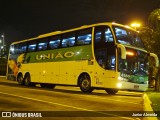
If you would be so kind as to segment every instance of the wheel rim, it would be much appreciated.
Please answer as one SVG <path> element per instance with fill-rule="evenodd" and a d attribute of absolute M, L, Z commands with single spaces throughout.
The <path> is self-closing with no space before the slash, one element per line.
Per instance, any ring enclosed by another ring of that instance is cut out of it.
<path fill-rule="evenodd" d="M 84 79 L 82 82 L 82 84 L 81 84 L 83 89 L 87 89 L 90 88 L 90 83 L 88 79 Z"/>
<path fill-rule="evenodd" d="M 81 91 L 86 93 L 90 93 L 95 89 L 91 87 L 91 81 L 89 75 L 84 74 L 86 75 L 81 76 L 80 81 L 79 80 L 80 84 L 79 83 L 80 87 Z"/>

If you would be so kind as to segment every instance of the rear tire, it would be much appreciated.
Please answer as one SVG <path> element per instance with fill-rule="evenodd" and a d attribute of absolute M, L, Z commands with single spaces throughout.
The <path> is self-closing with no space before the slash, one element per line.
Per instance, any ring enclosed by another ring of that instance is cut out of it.
<path fill-rule="evenodd" d="M 24 78 L 24 85 L 29 86 L 30 84 L 30 79 L 31 79 L 29 74 L 26 74 Z"/>
<path fill-rule="evenodd" d="M 95 89 L 91 87 L 91 83 L 90 76 L 86 74 L 85 74 L 81 76 L 79 80 L 79 84 L 81 91 L 86 93 L 90 93 Z"/>
<path fill-rule="evenodd" d="M 104 90 L 109 94 L 112 94 L 113 95 L 117 93 L 119 91 L 116 89 L 112 89 L 108 88 Z"/>
<path fill-rule="evenodd" d="M 17 78 L 17 81 L 19 85 L 24 85 L 23 75 L 21 74 L 19 74 Z"/>

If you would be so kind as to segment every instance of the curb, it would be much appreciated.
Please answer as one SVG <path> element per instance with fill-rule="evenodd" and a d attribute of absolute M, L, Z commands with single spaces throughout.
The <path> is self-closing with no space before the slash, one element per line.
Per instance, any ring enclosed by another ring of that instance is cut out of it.
<path fill-rule="evenodd" d="M 147 94 L 145 93 L 143 94 L 143 98 L 144 108 L 143 106 L 144 113 L 146 111 L 147 113 L 147 111 L 151 112 L 155 113 L 154 112 L 151 106 L 152 103 L 149 98 Z M 158 118 L 156 117 L 144 117 L 143 120 L 158 120 Z"/>

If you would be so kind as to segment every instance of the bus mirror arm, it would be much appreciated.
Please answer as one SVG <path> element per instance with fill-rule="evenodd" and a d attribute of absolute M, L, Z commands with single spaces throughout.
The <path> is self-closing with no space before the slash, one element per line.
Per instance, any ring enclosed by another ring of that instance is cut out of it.
<path fill-rule="evenodd" d="M 157 55 L 153 53 L 150 53 L 150 56 L 154 58 L 156 63 L 155 66 L 155 67 L 159 67 L 159 59 Z"/>
<path fill-rule="evenodd" d="M 117 47 L 121 49 L 121 59 L 124 59 L 125 61 L 126 57 L 126 48 L 123 46 L 125 45 L 117 44 Z"/>

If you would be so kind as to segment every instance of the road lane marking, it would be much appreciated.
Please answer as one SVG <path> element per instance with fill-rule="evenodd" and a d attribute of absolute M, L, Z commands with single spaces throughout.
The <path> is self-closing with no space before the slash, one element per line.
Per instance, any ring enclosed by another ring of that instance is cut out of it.
<path fill-rule="evenodd" d="M 101 114 L 103 115 L 107 115 L 115 117 L 119 117 L 127 120 L 131 120 L 140 119 L 138 118 L 134 118 L 134 119 L 129 117 L 125 117 L 113 114 L 106 113 L 104 112 L 99 112 L 94 110 L 78 107 L 72 106 L 59 103 L 52 102 L 48 101 L 42 100 L 37 99 L 28 97 L 16 95 L 17 94 L 12 94 L 8 93 L 0 92 L 0 94 L 11 96 L 12 96 L 25 99 L 39 102 L 48 103 L 49 104 L 61 106 L 74 109 L 85 111 L 88 111 Z"/>
<path fill-rule="evenodd" d="M 134 104 L 141 105 L 141 103 L 138 103 L 126 101 L 113 99 L 107 98 L 100 98 L 100 95 L 99 97 L 90 95 L 79 95 L 77 96 L 87 97 L 95 99 L 103 99 L 113 101 L 119 102 L 126 103 Z"/>
<path fill-rule="evenodd" d="M 117 102 L 126 103 L 138 105 L 143 105 L 140 103 L 133 102 L 122 100 L 118 100 L 114 98 L 115 99 L 108 98 L 104 97 L 106 98 L 103 97 L 102 99 L 102 96 L 93 96 L 94 94 L 93 95 L 91 94 L 92 95 L 88 94 L 84 95 L 80 94 L 77 95 L 83 97 L 87 97 L 95 99 L 99 99 L 113 101 Z M 60 94 L 64 94 L 64 93 L 55 91 L 53 90 L 54 91 L 50 91 L 52 92 Z M 36 91 L 41 91 L 39 90 L 45 91 L 47 90 L 44 89 L 40 89 L 36 90 L 38 89 L 33 89 Z M 71 93 L 65 93 L 67 95 L 78 96 L 76 95 L 75 95 Z M 28 91 L 29 90 L 32 91 L 32 89 L 28 89 L 28 87 L 26 87 Z M 25 89 L 23 88 L 17 87 L 17 88 L 21 89 Z M 0 86 L 4 86 L 5 85 L 0 85 Z M 76 90 L 71 90 L 74 91 Z M 142 96 L 141 98 L 143 99 Z M 59 89 L 59 88 L 58 87 L 58 89 Z M 68 90 L 68 89 L 67 88 L 67 90 Z M 143 100 L 142 101 L 143 103 Z"/>

